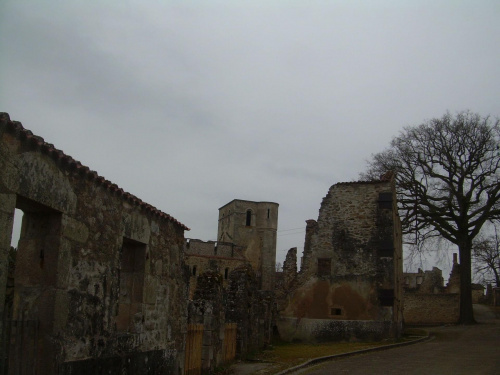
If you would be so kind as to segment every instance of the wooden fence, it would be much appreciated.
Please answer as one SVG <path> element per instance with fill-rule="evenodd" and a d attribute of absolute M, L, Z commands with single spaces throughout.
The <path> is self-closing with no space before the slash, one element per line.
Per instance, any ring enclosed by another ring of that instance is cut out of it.
<path fill-rule="evenodd" d="M 237 323 L 226 323 L 225 326 L 224 342 L 223 353 L 224 362 L 228 362 L 234 360 L 236 356 L 236 351 L 237 329 Z"/>
<path fill-rule="evenodd" d="M 189 324 L 187 332 L 185 354 L 185 358 L 184 375 L 200 375 L 202 367 L 202 354 L 203 324 Z"/>

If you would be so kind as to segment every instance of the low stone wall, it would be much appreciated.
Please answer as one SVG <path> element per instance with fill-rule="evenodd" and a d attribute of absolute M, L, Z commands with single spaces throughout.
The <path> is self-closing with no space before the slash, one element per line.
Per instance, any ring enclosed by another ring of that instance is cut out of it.
<path fill-rule="evenodd" d="M 453 324 L 458 322 L 459 318 L 459 305 L 460 299 L 459 294 L 432 294 L 404 293 L 404 318 L 405 324 L 420 325 Z"/>
<path fill-rule="evenodd" d="M 281 339 L 288 341 L 321 342 L 328 341 L 379 341 L 385 338 L 394 337 L 399 330 L 395 322 L 389 321 L 357 320 L 310 319 L 286 318 L 284 317 L 277 320 L 277 324 Z"/>

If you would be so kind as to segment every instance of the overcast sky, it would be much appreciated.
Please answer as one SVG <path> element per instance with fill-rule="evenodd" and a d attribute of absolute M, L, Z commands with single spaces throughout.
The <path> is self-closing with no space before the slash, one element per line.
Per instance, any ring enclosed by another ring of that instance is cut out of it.
<path fill-rule="evenodd" d="M 321 200 L 333 183 L 356 180 L 372 154 L 383 150 L 402 127 L 465 109 L 496 117 L 500 116 L 500 4 L 499 0 L 332 1 L 111 1 L 2 0 L 0 7 L 0 111 L 8 112 L 12 119 L 134 195 L 168 213 L 192 229 L 185 237 L 216 240 L 218 208 L 235 198 L 259 201 L 273 201 L 280 204 L 277 261 L 282 262 L 288 248 L 295 246 L 303 250 L 305 219 L 317 219 Z M 439 265 L 449 273 L 449 264 Z"/>

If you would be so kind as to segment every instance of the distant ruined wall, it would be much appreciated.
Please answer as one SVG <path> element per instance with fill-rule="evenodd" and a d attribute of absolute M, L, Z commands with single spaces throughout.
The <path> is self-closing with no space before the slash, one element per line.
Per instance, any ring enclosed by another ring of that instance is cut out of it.
<path fill-rule="evenodd" d="M 459 304 L 460 298 L 459 294 L 428 294 L 412 292 L 404 292 L 404 314 L 405 324 L 416 325 L 456 324 L 459 320 Z"/>
<path fill-rule="evenodd" d="M 14 277 L 14 291 L 11 328 L 9 362 L 11 366 L 27 360 L 27 354 L 36 356 L 37 373 L 48 374 L 107 373 L 180 374 L 183 368 L 184 337 L 186 329 L 187 278 L 184 272 L 183 246 L 186 227 L 171 217 L 121 189 L 22 127 L 21 123 L 11 122 L 7 114 L 0 114 L 0 316 L 4 313 L 8 263 L 6 258 L 10 246 L 14 211 L 16 207 L 24 212 Z M 38 327 L 36 335 L 21 342 L 14 328 L 30 322 L 30 327 Z"/>
<path fill-rule="evenodd" d="M 244 248 L 230 243 L 210 241 L 203 241 L 195 239 L 187 239 L 184 244 L 185 262 L 189 269 L 189 298 L 193 298 L 193 294 L 197 287 L 198 280 L 198 276 L 208 271 L 214 271 L 221 275 L 224 289 L 228 286 L 228 280 L 230 272 L 236 268 L 249 262 L 243 257 Z"/>
<path fill-rule="evenodd" d="M 460 264 L 458 264 L 458 258 L 456 253 L 454 253 L 453 256 L 453 263 L 452 270 L 451 270 L 448 282 L 446 286 L 446 292 L 449 293 L 460 293 Z"/>
<path fill-rule="evenodd" d="M 403 273 L 404 284 L 404 288 L 414 290 L 420 293 L 441 293 L 445 292 L 444 281 L 442 275 L 442 270 L 436 267 L 432 267 L 434 268 L 431 270 L 422 271 L 420 268 L 417 273 Z"/>

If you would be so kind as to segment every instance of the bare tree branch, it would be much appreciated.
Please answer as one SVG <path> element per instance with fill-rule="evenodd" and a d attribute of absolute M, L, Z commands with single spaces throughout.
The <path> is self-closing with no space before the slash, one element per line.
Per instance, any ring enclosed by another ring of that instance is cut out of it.
<path fill-rule="evenodd" d="M 480 234 L 485 223 L 500 220 L 500 128 L 499 121 L 467 111 L 452 115 L 448 113 L 441 118 L 432 119 L 418 126 L 404 128 L 400 135 L 392 140 L 389 148 L 382 152 L 374 155 L 372 160 L 368 162 L 368 170 L 360 177 L 374 179 L 389 170 L 395 171 L 399 207 L 406 243 L 413 243 L 415 251 L 423 248 L 419 243 L 429 241 L 439 236 L 458 246 L 460 255 L 461 271 L 461 320 L 464 324 L 473 322 L 471 290 L 471 261 L 473 240 Z"/>

